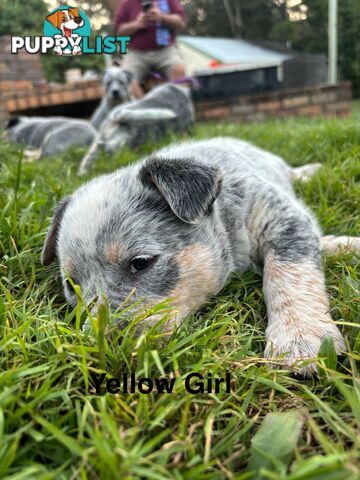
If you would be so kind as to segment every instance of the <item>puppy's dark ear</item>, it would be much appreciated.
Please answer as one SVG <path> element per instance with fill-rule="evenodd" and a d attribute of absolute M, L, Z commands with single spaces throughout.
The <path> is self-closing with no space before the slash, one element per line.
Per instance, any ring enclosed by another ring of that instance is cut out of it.
<path fill-rule="evenodd" d="M 126 77 L 126 79 L 128 82 L 129 84 L 133 79 L 134 75 L 130 71 L 124 70 L 124 73 Z"/>
<path fill-rule="evenodd" d="M 7 123 L 5 127 L 5 129 L 9 129 L 19 124 L 21 121 L 20 117 L 12 117 Z"/>
<path fill-rule="evenodd" d="M 222 180 L 222 173 L 218 168 L 212 167 L 189 160 L 173 160 L 159 159 L 155 157 L 151 157 L 144 165 L 140 172 L 141 179 L 143 183 L 157 189 L 164 197 L 172 210 L 178 218 L 187 223 L 197 223 L 202 216 L 208 214 L 213 203 L 220 192 Z"/>
<path fill-rule="evenodd" d="M 58 203 L 54 211 L 52 223 L 47 234 L 43 247 L 41 255 L 41 261 L 42 265 L 46 266 L 50 264 L 55 259 L 56 253 L 56 245 L 58 234 L 58 232 L 64 212 L 70 201 L 70 197 L 66 197 Z"/>

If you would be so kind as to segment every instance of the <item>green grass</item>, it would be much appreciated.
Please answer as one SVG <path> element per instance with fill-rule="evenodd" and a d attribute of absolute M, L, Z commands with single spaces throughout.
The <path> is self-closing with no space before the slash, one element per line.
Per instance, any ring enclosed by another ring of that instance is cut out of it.
<path fill-rule="evenodd" d="M 289 371 L 269 369 L 262 359 L 266 321 L 260 278 L 254 271 L 233 279 L 221 293 L 170 337 L 163 337 L 160 326 L 135 337 L 137 318 L 121 333 L 104 336 L 104 329 L 110 317 L 105 307 L 88 334 L 79 328 L 87 314 L 81 304 L 73 310 L 64 303 L 56 265 L 44 269 L 39 261 L 42 244 L 52 210 L 56 202 L 83 182 L 74 175 L 81 151 L 57 159 L 26 164 L 19 149 L 0 143 L 0 256 L 0 477 L 15 479 L 243 479 L 256 478 L 300 480 L 359 479 L 360 423 L 359 377 L 357 367 L 359 356 L 359 293 L 358 258 L 350 254 L 325 260 L 326 277 L 332 313 L 346 336 L 350 352 L 335 371 L 330 361 L 323 361 L 324 369 L 320 379 L 301 380 L 294 378 Z M 325 166 L 307 185 L 296 185 L 298 193 L 315 212 L 324 231 L 329 234 L 360 234 L 360 112 L 355 112 L 351 118 L 338 120 L 300 119 L 283 122 L 273 121 L 261 125 L 223 124 L 199 125 L 194 134 L 199 138 L 225 134 L 246 139 L 283 156 L 292 166 L 318 161 Z M 90 373 L 105 371 L 109 377 L 132 371 L 139 377 L 173 374 L 180 378 L 190 372 L 220 374 L 230 370 L 233 380 L 233 393 L 194 395 L 185 392 L 182 382 L 176 382 L 173 395 L 142 394 L 96 395 L 89 385 Z M 103 158 L 97 167 L 97 174 L 138 159 L 139 153 L 127 151 L 112 160 Z M 143 149 L 147 153 L 158 147 L 153 145 Z"/>

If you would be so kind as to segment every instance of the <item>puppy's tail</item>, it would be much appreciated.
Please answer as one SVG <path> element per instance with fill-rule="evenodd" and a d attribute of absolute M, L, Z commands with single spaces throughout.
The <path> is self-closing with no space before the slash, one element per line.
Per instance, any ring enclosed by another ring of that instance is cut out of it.
<path fill-rule="evenodd" d="M 328 255 L 337 255 L 343 251 L 348 252 L 352 252 L 360 254 L 360 237 L 334 236 L 330 235 L 321 237 L 321 249 L 323 254 Z"/>
<path fill-rule="evenodd" d="M 87 153 L 82 160 L 79 167 L 78 171 L 78 175 L 81 176 L 88 173 L 89 172 L 91 167 L 96 159 L 99 153 L 100 149 L 104 147 L 104 144 L 101 133 L 97 135 L 89 149 Z"/>

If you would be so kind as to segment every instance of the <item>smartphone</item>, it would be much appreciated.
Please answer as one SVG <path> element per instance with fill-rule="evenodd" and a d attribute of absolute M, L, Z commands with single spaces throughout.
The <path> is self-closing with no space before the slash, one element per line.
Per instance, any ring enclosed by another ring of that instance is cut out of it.
<path fill-rule="evenodd" d="M 149 11 L 150 10 L 152 6 L 152 2 L 148 0 L 143 0 L 142 3 L 142 8 L 145 13 Z"/>

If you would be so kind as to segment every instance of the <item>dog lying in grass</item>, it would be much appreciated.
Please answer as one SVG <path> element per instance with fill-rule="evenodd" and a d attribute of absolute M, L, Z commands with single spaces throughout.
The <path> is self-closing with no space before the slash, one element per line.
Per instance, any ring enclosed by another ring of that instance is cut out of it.
<path fill-rule="evenodd" d="M 130 101 L 130 96 L 128 88 L 131 81 L 132 75 L 128 72 L 117 66 L 113 66 L 106 69 L 102 81 L 105 92 L 101 102 L 92 116 L 89 122 L 84 120 L 74 118 L 57 116 L 49 117 L 30 117 L 22 116 L 11 119 L 7 126 L 7 137 L 10 142 L 23 145 L 28 149 L 34 149 L 27 151 L 27 156 L 32 158 L 53 157 L 64 152 L 72 146 L 82 147 L 90 146 L 97 136 L 97 130 L 102 124 L 109 114 L 112 109 L 121 103 Z"/>
<path fill-rule="evenodd" d="M 102 124 L 101 128 L 88 152 L 83 159 L 78 170 L 79 175 L 88 173 L 102 148 L 109 154 L 120 151 L 125 145 L 135 149 L 149 140 L 153 141 L 161 139 L 170 131 L 182 132 L 188 130 L 194 123 L 194 112 L 190 89 L 170 83 L 166 83 L 155 88 L 138 101 L 122 104 L 113 109 Z"/>
<path fill-rule="evenodd" d="M 37 159 L 44 157 L 53 157 L 63 153 L 72 146 L 83 147 L 90 145 L 98 133 L 95 128 L 88 122 L 84 120 L 67 118 L 68 117 L 18 117 L 9 121 L 7 128 L 7 137 L 10 142 L 24 145 L 29 150 L 26 150 L 26 156 L 30 158 Z"/>
<path fill-rule="evenodd" d="M 338 354 L 345 350 L 343 337 L 330 316 L 320 256 L 321 250 L 333 253 L 340 244 L 360 250 L 359 238 L 323 237 L 313 216 L 295 196 L 291 182 L 295 178 L 307 178 L 315 172 L 319 165 L 308 166 L 292 169 L 279 157 L 239 140 L 228 138 L 216 138 L 209 140 L 182 143 L 165 148 L 136 164 L 94 179 L 63 200 L 56 209 L 42 252 L 42 263 L 47 266 L 58 256 L 67 300 L 74 305 L 77 300 L 72 284 L 80 285 L 86 302 L 105 293 L 112 308 L 116 309 L 135 288 L 137 298 L 147 307 L 171 297 L 174 309 L 168 327 L 176 326 L 187 316 L 198 309 L 208 298 L 221 290 L 232 272 L 242 273 L 254 264 L 262 273 L 264 295 L 267 308 L 268 326 L 266 330 L 267 343 L 264 354 L 266 358 L 282 357 L 285 365 L 292 366 L 296 361 L 316 357 L 322 341 L 331 336 Z M 309 363 L 302 371 L 315 371 L 315 363 Z M 150 317 L 149 322 L 158 320 Z"/>

